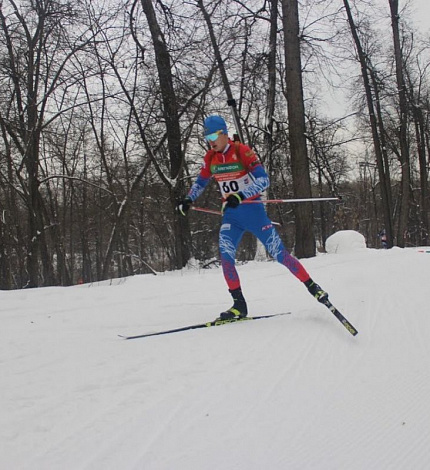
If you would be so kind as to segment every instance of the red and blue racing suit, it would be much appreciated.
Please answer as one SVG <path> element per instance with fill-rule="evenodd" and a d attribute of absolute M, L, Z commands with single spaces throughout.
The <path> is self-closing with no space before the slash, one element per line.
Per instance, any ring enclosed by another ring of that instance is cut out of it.
<path fill-rule="evenodd" d="M 236 208 L 225 207 L 219 238 L 219 247 L 222 267 L 225 279 L 230 290 L 240 288 L 240 281 L 235 265 L 236 250 L 243 235 L 246 231 L 253 233 L 263 244 L 271 256 L 286 267 L 302 282 L 307 281 L 310 277 L 303 265 L 286 250 L 276 230 L 268 217 L 263 204 L 241 204 Z M 262 193 L 269 185 L 269 178 L 257 156 L 248 146 L 230 141 L 222 153 L 210 150 L 206 153 L 200 173 L 187 195 L 194 201 L 202 193 L 212 177 L 217 181 L 224 201 L 232 193 L 242 192 L 245 200 L 260 199 Z"/>

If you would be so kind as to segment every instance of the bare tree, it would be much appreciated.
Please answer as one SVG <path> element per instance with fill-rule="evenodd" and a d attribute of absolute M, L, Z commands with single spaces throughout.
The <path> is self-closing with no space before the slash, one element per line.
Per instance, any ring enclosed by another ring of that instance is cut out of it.
<path fill-rule="evenodd" d="M 277 47 L 278 19 L 278 0 L 272 0 L 269 2 L 270 8 L 270 21 L 269 48 L 267 62 L 268 87 L 267 90 L 267 109 L 265 117 L 264 151 L 266 155 L 266 158 L 262 157 L 265 161 L 270 175 L 272 175 L 272 161 L 271 156 L 274 143 L 273 129 L 274 131 L 274 118 L 276 98 L 276 77 L 277 69 L 276 65 Z"/>
<path fill-rule="evenodd" d="M 409 214 L 409 207 L 411 195 L 410 157 L 408 139 L 408 108 L 406 96 L 406 86 L 404 76 L 404 64 L 399 25 L 400 17 L 398 0 L 389 0 L 393 38 L 395 66 L 398 97 L 399 127 L 400 126 L 399 132 L 401 175 L 401 198 L 399 220 L 397 235 L 398 246 L 405 247 L 405 236 L 408 224 Z"/>
<path fill-rule="evenodd" d="M 404 72 L 405 77 L 408 103 L 415 133 L 415 139 L 416 151 L 418 155 L 419 178 L 419 186 L 420 192 L 418 200 L 420 220 L 419 223 L 419 233 L 418 242 L 422 245 L 427 245 L 429 242 L 429 232 L 430 228 L 429 223 L 429 184 L 428 180 L 429 166 L 428 160 L 429 150 L 427 145 L 429 132 L 428 126 L 429 122 L 428 115 L 428 109 L 426 109 L 426 103 L 428 103 L 428 90 L 426 80 L 426 73 L 430 67 L 430 63 L 423 61 L 420 50 L 415 56 L 414 68 L 411 62 L 406 65 Z"/>
<path fill-rule="evenodd" d="M 183 184 L 180 177 L 182 171 L 184 158 L 181 145 L 181 134 L 177 98 L 174 86 L 172 72 L 172 67 L 168 47 L 163 33 L 159 25 L 152 2 L 151 0 L 141 0 L 142 8 L 147 18 L 148 23 L 153 43 L 163 105 L 163 116 L 165 122 L 170 163 L 170 177 L 174 182 L 171 188 L 170 201 L 173 209 L 175 207 L 178 200 L 182 195 L 184 191 Z M 176 241 L 176 268 L 181 268 L 187 263 L 190 257 L 189 242 L 189 230 L 187 230 L 187 222 L 182 220 L 180 215 L 176 214 L 174 226 L 174 237 Z"/>
<path fill-rule="evenodd" d="M 237 107 L 228 78 L 224 61 L 214 31 L 213 25 L 211 20 L 211 16 L 204 4 L 203 0 L 197 0 L 197 4 L 202 13 L 207 26 L 212 46 L 221 76 L 223 85 L 226 94 L 228 106 L 231 106 L 235 127 L 240 141 L 244 142 L 244 140 L 240 118 Z"/>
<path fill-rule="evenodd" d="M 297 0 L 282 0 L 285 51 L 286 77 L 286 91 L 287 97 L 292 177 L 294 197 L 311 197 L 311 186 L 307 148 L 303 90 L 300 45 L 298 5 Z M 295 205 L 296 238 L 295 253 L 298 257 L 311 257 L 315 255 L 315 239 L 313 229 L 313 212 L 311 203 Z"/>
<path fill-rule="evenodd" d="M 14 172 L 21 186 L 21 192 L 25 201 L 28 219 L 27 254 L 28 287 L 39 286 L 39 259 L 41 259 L 43 268 L 42 276 L 44 285 L 54 284 L 54 276 L 51 255 L 46 238 L 50 224 L 46 217 L 45 202 L 39 186 L 40 155 L 42 133 L 48 126 L 62 111 L 58 106 L 64 106 L 67 101 L 68 87 L 62 86 L 68 81 L 69 87 L 73 80 L 73 73 L 67 68 L 73 57 L 93 38 L 85 27 L 82 14 L 82 5 L 61 4 L 53 0 L 41 1 L 23 1 L 18 5 L 12 0 L 6 0 L 0 4 L 0 29 L 1 41 L 4 45 L 5 58 L 1 73 L 7 86 L 2 90 L 4 106 L 0 112 L 0 123 L 13 143 L 15 151 L 20 154 L 21 161 L 14 164 Z M 75 24 L 74 37 L 70 36 L 72 29 L 66 30 L 62 24 Z"/>
<path fill-rule="evenodd" d="M 372 92 L 372 82 L 376 95 L 378 92 L 377 83 L 369 55 L 365 51 L 361 42 L 348 0 L 343 0 L 351 32 L 355 45 L 361 69 L 361 74 L 364 87 L 373 143 L 381 188 L 381 194 L 383 202 L 385 228 L 387 236 L 387 242 L 389 247 L 393 247 L 393 221 L 391 195 L 391 185 L 389 169 L 386 158 L 384 158 L 384 146 L 381 140 L 381 134 L 383 139 L 385 134 L 378 100 L 374 99 Z M 377 109 L 375 109 L 374 103 L 376 103 Z"/>

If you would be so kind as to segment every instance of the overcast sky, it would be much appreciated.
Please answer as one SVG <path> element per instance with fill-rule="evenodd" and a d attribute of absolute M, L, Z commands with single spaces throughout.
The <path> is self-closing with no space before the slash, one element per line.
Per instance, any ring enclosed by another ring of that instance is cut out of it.
<path fill-rule="evenodd" d="M 423 33 L 430 30 L 430 0 L 412 0 L 411 6 L 414 12 L 413 16 L 414 20 L 419 28 L 420 28 Z M 402 6 L 402 2 L 404 5 L 404 0 L 400 0 L 400 6 Z"/>

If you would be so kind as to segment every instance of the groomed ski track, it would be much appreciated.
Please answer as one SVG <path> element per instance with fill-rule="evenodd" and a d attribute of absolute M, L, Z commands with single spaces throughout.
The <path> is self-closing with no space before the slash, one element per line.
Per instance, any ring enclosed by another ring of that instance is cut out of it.
<path fill-rule="evenodd" d="M 430 314 L 429 302 L 430 255 L 412 249 L 372 250 L 302 260 L 314 278 L 329 292 L 331 300 L 360 331 L 353 338 L 324 306 L 312 299 L 300 283 L 280 265 L 271 262 L 247 264 L 239 268 L 251 315 L 290 311 L 291 315 L 127 342 L 117 338 L 118 333 L 132 334 L 210 320 L 230 303 L 219 269 L 142 276 L 89 286 L 2 292 L 0 359 L 1 374 L 0 469 L 138 470 L 380 470 L 429 469 L 430 465 Z"/>

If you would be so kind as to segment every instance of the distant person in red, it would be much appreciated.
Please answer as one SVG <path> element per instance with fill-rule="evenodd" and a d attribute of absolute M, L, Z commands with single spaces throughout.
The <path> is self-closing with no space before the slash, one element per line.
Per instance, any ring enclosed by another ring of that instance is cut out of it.
<path fill-rule="evenodd" d="M 219 249 L 224 276 L 233 299 L 233 306 L 219 315 L 222 320 L 246 317 L 248 312 L 246 302 L 241 289 L 241 284 L 235 265 L 236 250 L 243 235 L 246 231 L 253 233 L 263 244 L 271 256 L 290 270 L 293 275 L 303 282 L 313 296 L 322 303 L 329 295 L 312 280 L 302 264 L 287 251 L 266 212 L 264 204 L 241 204 L 246 200 L 261 200 L 261 194 L 270 184 L 268 176 L 256 154 L 247 146 L 229 139 L 226 122 L 222 117 L 215 115 L 207 117 L 204 123 L 205 137 L 211 148 L 204 157 L 204 162 L 199 175 L 186 196 L 176 207 L 184 217 L 192 204 L 202 193 L 212 177 L 218 182 L 222 197 L 223 216 L 219 239 Z"/>

